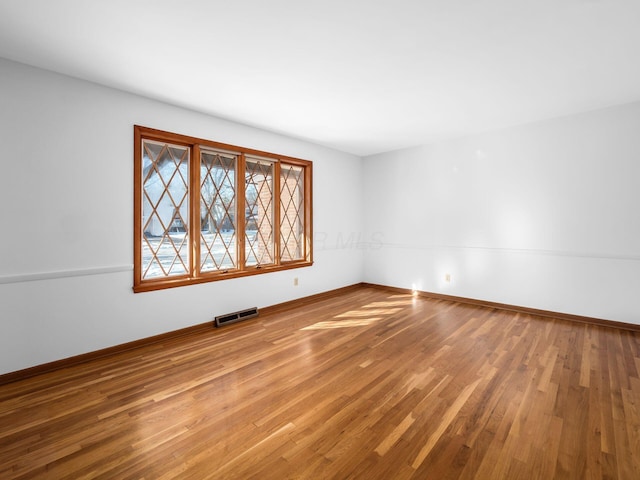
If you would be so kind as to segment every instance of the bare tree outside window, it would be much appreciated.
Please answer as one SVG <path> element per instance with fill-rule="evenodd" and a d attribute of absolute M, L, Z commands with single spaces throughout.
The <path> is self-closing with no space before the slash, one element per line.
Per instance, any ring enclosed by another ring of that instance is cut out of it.
<path fill-rule="evenodd" d="M 200 191 L 201 199 L 200 203 L 201 267 L 202 271 L 223 270 L 236 268 L 236 220 L 235 216 L 236 192 L 236 170 L 237 160 L 236 156 L 207 151 L 202 151 L 200 169 L 201 180 Z"/>

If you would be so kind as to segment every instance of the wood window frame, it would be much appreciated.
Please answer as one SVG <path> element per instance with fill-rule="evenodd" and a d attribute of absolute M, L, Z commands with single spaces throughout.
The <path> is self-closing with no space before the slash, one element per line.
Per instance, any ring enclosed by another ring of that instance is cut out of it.
<path fill-rule="evenodd" d="M 310 266 L 313 264 L 312 193 L 312 161 L 296 158 L 164 131 L 142 126 L 134 125 L 134 278 L 133 291 L 137 293 L 222 280 Z M 188 225 L 189 249 L 188 274 L 143 279 L 143 194 L 144 182 L 142 169 L 143 161 L 142 144 L 146 140 L 184 146 L 190 148 L 189 171 L 189 216 L 191 220 Z M 231 270 L 200 272 L 200 151 L 202 147 L 226 152 L 237 155 L 235 203 L 236 221 L 236 268 Z M 273 264 L 245 266 L 245 257 L 245 161 L 245 157 L 266 159 L 273 162 L 273 228 L 274 260 Z M 281 261 L 280 228 L 280 165 L 295 165 L 304 169 L 303 198 L 304 208 L 303 243 L 301 259 L 289 261 Z"/>

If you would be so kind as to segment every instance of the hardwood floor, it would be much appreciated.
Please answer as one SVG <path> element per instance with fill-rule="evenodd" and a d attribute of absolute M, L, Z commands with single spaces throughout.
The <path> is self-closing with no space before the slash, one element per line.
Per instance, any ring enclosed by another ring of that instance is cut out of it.
<path fill-rule="evenodd" d="M 0 479 L 173 479 L 351 479 L 640 479 L 640 333 L 422 298 L 367 287 L 198 335 L 187 336 L 0 387 Z"/>

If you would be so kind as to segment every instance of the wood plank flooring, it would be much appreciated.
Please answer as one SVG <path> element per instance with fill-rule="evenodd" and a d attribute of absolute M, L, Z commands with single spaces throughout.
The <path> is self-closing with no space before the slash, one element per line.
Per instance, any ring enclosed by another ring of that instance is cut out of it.
<path fill-rule="evenodd" d="M 640 333 L 416 297 L 365 287 L 202 334 L 179 338 L 0 387 L 0 479 L 10 479 L 542 479 L 640 479 Z"/>

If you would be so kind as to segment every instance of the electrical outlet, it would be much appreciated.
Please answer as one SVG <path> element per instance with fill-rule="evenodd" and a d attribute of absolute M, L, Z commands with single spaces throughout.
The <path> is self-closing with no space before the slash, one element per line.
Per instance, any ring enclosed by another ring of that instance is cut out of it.
<path fill-rule="evenodd" d="M 298 277 L 294 277 L 293 281 L 293 285 L 295 286 L 299 286 L 297 285 L 299 284 Z"/>
<path fill-rule="evenodd" d="M 450 283 L 451 281 L 451 275 L 448 273 L 446 273 L 445 276 L 445 282 Z"/>

